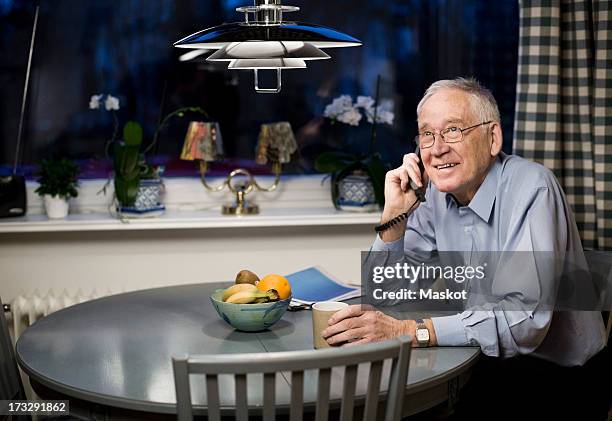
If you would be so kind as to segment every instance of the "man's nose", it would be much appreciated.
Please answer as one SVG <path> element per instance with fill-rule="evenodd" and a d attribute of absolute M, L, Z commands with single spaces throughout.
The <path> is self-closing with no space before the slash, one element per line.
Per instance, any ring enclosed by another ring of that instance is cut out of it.
<path fill-rule="evenodd" d="M 439 156 L 444 154 L 450 151 L 450 146 L 445 142 L 440 134 L 436 134 L 435 136 L 435 140 L 434 144 L 431 149 L 431 153 L 435 156 Z"/>

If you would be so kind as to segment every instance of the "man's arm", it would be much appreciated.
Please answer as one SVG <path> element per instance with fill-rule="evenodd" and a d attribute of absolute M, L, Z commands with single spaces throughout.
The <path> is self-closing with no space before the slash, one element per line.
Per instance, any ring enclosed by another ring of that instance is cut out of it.
<path fill-rule="evenodd" d="M 555 296 L 563 267 L 558 266 L 567 248 L 568 224 L 570 220 L 560 187 L 554 179 L 546 186 L 538 187 L 526 192 L 515 205 L 498 269 L 493 280 L 492 293 L 499 301 L 479 305 L 454 316 L 432 318 L 439 346 L 479 345 L 485 354 L 491 356 L 508 356 L 531 353 L 540 345 L 547 333 L 552 317 L 549 301 L 548 307 L 539 305 Z M 533 255 L 532 259 L 519 258 L 519 264 L 512 262 L 512 252 L 537 252 L 521 255 L 526 256 Z M 543 258 L 543 251 L 551 252 L 548 258 Z M 505 263 L 503 258 L 510 258 Z"/>

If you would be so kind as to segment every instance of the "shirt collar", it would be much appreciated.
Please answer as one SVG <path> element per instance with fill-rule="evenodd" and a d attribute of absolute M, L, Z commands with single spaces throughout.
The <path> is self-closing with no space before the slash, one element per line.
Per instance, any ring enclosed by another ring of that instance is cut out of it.
<path fill-rule="evenodd" d="M 501 171 L 502 163 L 505 157 L 504 153 L 500 151 L 500 155 L 495 160 L 483 182 L 479 188 L 467 207 L 469 208 L 480 217 L 483 221 L 488 222 L 495 202 L 497 188 Z M 447 206 L 451 203 L 457 203 L 450 193 L 446 193 Z"/>

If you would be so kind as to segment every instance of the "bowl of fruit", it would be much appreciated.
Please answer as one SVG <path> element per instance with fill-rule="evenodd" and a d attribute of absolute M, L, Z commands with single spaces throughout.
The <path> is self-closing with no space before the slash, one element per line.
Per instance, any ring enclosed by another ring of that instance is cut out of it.
<path fill-rule="evenodd" d="M 260 279 L 256 274 L 247 270 L 242 270 L 237 274 L 235 283 L 227 288 L 217 290 L 210 296 L 212 304 L 221 318 L 234 328 L 243 331 L 253 332 L 266 330 L 280 320 L 290 304 L 291 298 L 291 289 L 289 281 L 280 275 L 273 274 L 267 275 Z"/>

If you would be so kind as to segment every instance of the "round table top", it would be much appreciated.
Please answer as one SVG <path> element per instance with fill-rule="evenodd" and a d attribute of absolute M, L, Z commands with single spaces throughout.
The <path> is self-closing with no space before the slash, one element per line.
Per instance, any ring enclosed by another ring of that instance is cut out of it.
<path fill-rule="evenodd" d="M 16 346 L 17 359 L 21 367 L 33 380 L 53 390 L 72 397 L 114 407 L 160 413 L 176 413 L 176 401 L 171 357 L 185 355 L 269 352 L 313 349 L 311 311 L 287 312 L 279 322 L 266 331 L 254 333 L 237 331 L 220 319 L 211 304 L 209 296 L 216 289 L 228 286 L 227 282 L 166 287 L 119 294 L 83 303 L 63 309 L 41 319 L 27 329 L 20 337 Z M 473 365 L 480 352 L 478 347 L 432 347 L 412 350 L 406 393 L 415 393 L 459 375 Z M 204 383 L 192 378 L 192 394 L 195 408 L 205 408 Z M 234 398 L 233 383 L 220 381 L 222 406 L 231 406 Z M 277 380 L 277 405 L 290 403 L 289 387 L 280 376 Z M 249 401 L 262 402 L 261 379 L 249 378 Z M 306 379 L 304 402 L 316 402 L 316 389 L 310 388 Z M 332 400 L 335 381 L 341 384 L 341 379 L 332 379 Z M 361 389 L 359 379 L 357 393 Z"/>

